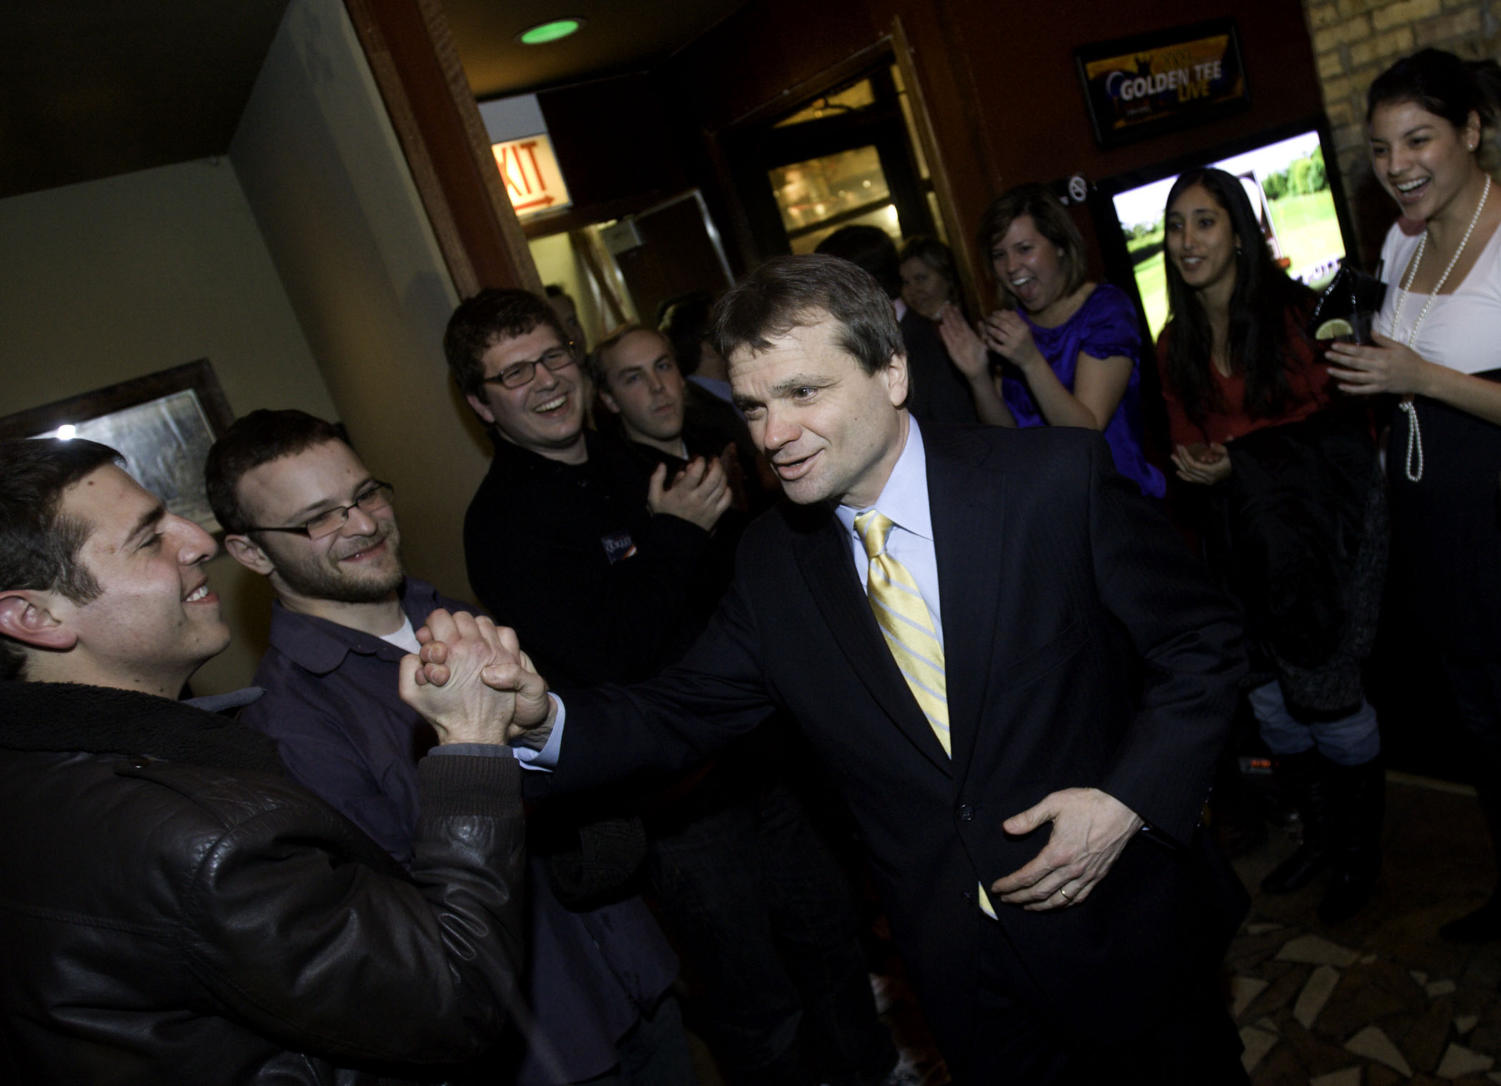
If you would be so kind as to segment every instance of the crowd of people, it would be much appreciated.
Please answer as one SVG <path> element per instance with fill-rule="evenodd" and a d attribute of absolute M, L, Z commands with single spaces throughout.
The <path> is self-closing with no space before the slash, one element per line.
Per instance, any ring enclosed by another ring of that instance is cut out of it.
<path fill-rule="evenodd" d="M 1163 211 L 1169 315 L 1148 382 L 1140 316 L 1125 291 L 1088 278 L 1088 251 L 1067 209 L 1041 184 L 1019 185 L 993 201 L 976 228 L 993 276 L 996 308 L 972 316 L 954 256 L 939 240 L 845 227 L 808 255 L 767 260 L 725 293 L 678 298 L 657 323 L 617 327 L 590 349 L 568 296 L 491 287 L 458 305 L 441 344 L 454 382 L 495 446 L 461 531 L 473 605 L 444 595 L 404 566 L 394 487 L 375 476 L 339 425 L 293 410 L 257 410 L 237 420 L 209 452 L 205 485 L 229 555 L 271 586 L 269 647 L 248 690 L 180 701 L 190 677 L 230 636 L 202 568 L 217 544 L 130 479 L 114 450 L 81 439 L 0 443 L 0 694 L 0 796 L 8 815 L 0 1064 L 14 1081 L 694 1083 L 685 1017 L 731 1084 L 891 1086 L 914 1082 L 872 997 L 869 899 L 877 900 L 936 1045 L 957 1083 L 1245 1083 L 1218 967 L 1248 900 L 1200 821 L 1243 698 L 1303 825 L 1300 845 L 1260 887 L 1281 894 L 1324 879 L 1320 919 L 1338 925 L 1370 902 L 1380 874 L 1384 783 L 1380 727 L 1362 680 L 1386 587 L 1406 594 L 1474 743 L 1480 800 L 1501 862 L 1501 392 L 1486 327 L 1501 329 L 1501 199 L 1481 161 L 1501 106 L 1501 68 L 1426 49 L 1391 66 L 1369 89 L 1372 168 L 1401 211 L 1381 251 L 1386 294 L 1370 336 L 1319 340 L 1315 294 L 1275 264 L 1241 179 L 1207 166 L 1178 176 Z M 1460 942 L 1501 939 L 1501 889 L 1441 933 Z M 1144 434 L 1144 401 L 1159 388 L 1169 431 L 1162 456 Z"/>
<path fill-rule="evenodd" d="M 1264 892 L 1285 893 L 1327 876 L 1320 917 L 1331 924 L 1350 917 L 1370 898 L 1379 870 L 1383 800 L 1381 742 L 1376 714 L 1362 689 L 1362 663 L 1373 649 L 1384 587 L 1389 583 L 1420 626 L 1413 634 L 1435 647 L 1476 762 L 1475 777 L 1501 868 L 1501 672 L 1497 672 L 1501 455 L 1501 399 L 1485 332 L 1501 293 L 1496 225 L 1501 219 L 1481 157 L 1496 120 L 1501 81 L 1494 62 L 1465 63 L 1450 53 L 1426 49 L 1392 66 L 1370 87 L 1368 116 L 1373 170 L 1400 210 L 1380 253 L 1388 289 L 1368 340 L 1315 340 L 1316 295 L 1276 265 L 1241 180 L 1213 167 L 1187 170 L 1172 185 L 1164 211 L 1164 265 L 1171 314 L 1155 351 L 1176 487 L 1170 501 L 1241 608 L 1253 649 L 1254 681 L 1246 699 L 1303 828 L 1299 849 L 1262 882 Z M 902 266 L 915 309 L 938 324 L 952 365 L 967 378 L 978 418 L 1000 426 L 1074 425 L 1104 430 L 1118 469 L 1152 497 L 1168 494 L 1162 474 L 1143 451 L 1138 314 L 1121 290 L 1084 281 L 1084 245 L 1065 208 L 1044 186 L 1026 183 L 1000 196 L 983 215 L 977 241 L 990 257 L 1000 307 L 976 324 L 966 319 L 948 261 L 931 255 L 932 239 L 915 239 Z M 1464 942 L 1501 939 L 1501 893 L 1444 927 L 1444 936 Z M 1396 411 L 1372 400 L 1378 393 L 1396 397 Z"/>

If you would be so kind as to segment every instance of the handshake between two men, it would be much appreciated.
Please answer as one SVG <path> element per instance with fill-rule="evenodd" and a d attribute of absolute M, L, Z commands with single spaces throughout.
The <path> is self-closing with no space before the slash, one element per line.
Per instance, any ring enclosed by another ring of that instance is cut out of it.
<path fill-rule="evenodd" d="M 510 628 L 497 626 L 488 616 L 437 609 L 416 634 L 423 647 L 419 655 L 407 655 L 401 662 L 399 682 L 401 698 L 431 723 L 444 743 L 543 745 L 556 714 L 556 704 L 548 694 L 546 681 L 538 674 Z"/>
<path fill-rule="evenodd" d="M 400 696 L 434 726 L 445 743 L 507 744 L 541 751 L 551 737 L 559 708 L 543 677 L 537 672 L 512 629 L 498 626 L 487 616 L 438 609 L 415 634 L 422 645 L 420 653 L 403 658 L 400 671 Z M 1025 866 L 991 883 L 987 889 L 997 900 L 1032 911 L 1050 911 L 1082 903 L 1106 874 L 1143 821 L 1111 795 L 1094 788 L 1071 788 L 1049 794 L 1037 804 L 1006 819 L 1001 828 L 1008 834 L 1026 834 L 1049 822 L 1053 824 L 1047 845 Z"/>

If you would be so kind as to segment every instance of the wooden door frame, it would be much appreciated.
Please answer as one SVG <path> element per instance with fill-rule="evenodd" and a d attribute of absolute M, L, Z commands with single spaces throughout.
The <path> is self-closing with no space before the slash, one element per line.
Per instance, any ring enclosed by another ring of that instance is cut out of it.
<path fill-rule="evenodd" d="M 958 215 L 958 203 L 951 180 L 946 157 L 936 136 L 914 50 L 899 14 L 892 18 L 891 48 L 907 94 L 919 142 L 927 164 L 935 198 L 947 241 L 959 268 L 972 269 L 976 266 L 973 240 Z M 966 299 L 971 312 L 984 312 L 988 309 L 976 293 Z M 960 276 L 961 284 L 970 281 L 972 276 Z M 978 283 L 971 288 L 978 293 Z M 990 263 L 986 254 L 985 264 Z"/>
<path fill-rule="evenodd" d="M 343 0 L 367 60 L 458 295 L 465 299 L 485 287 L 518 287 L 542 294 L 542 285 L 523 232 L 508 199 L 477 106 L 458 56 L 440 0 Z"/>

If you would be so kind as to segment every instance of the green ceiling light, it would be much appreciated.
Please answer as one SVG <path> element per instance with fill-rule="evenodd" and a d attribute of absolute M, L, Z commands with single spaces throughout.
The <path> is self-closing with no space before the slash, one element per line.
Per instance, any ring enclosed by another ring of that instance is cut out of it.
<path fill-rule="evenodd" d="M 572 35 L 582 28 L 584 19 L 570 17 L 542 23 L 529 28 L 517 35 L 517 40 L 523 44 L 534 45 L 557 41 Z"/>

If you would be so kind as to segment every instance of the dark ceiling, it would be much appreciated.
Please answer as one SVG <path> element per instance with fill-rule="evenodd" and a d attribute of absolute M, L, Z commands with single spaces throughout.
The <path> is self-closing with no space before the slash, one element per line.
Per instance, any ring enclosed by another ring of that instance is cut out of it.
<path fill-rule="evenodd" d="M 0 33 L 5 59 L 0 66 L 0 198 L 225 153 L 289 0 L 148 0 L 16 0 L 0 5 Z M 487 99 L 643 67 L 672 54 L 742 5 L 746 0 L 644 0 L 627 5 L 609 0 L 444 0 L 459 55 L 476 98 Z M 565 16 L 581 16 L 586 27 L 573 38 L 543 46 L 521 46 L 514 37 L 530 25 Z"/>
<path fill-rule="evenodd" d="M 0 197 L 224 153 L 288 0 L 234 0 L 228 3 L 205 3 L 200 0 L 151 0 L 145 3 L 114 0 L 22 0 L 0 4 L 0 31 L 4 60 L 0 67 Z"/>
<path fill-rule="evenodd" d="M 743 0 L 644 0 L 627 4 L 615 0 L 444 0 L 449 22 L 471 89 L 480 100 L 551 86 L 618 71 L 636 69 L 672 54 L 747 2 Z M 544 46 L 521 46 L 514 37 L 528 27 L 565 16 L 583 17 L 585 28 L 570 38 Z"/>

